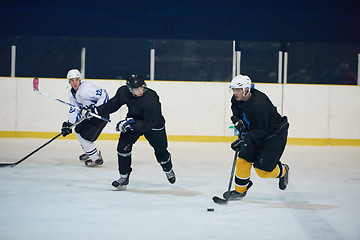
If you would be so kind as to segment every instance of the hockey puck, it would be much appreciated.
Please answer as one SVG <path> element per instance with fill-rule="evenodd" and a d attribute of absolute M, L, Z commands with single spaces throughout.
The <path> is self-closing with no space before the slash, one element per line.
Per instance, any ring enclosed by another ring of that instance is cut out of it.
<path fill-rule="evenodd" d="M 213 212 L 214 210 L 214 208 L 207 208 L 208 213 L 209 212 Z"/>

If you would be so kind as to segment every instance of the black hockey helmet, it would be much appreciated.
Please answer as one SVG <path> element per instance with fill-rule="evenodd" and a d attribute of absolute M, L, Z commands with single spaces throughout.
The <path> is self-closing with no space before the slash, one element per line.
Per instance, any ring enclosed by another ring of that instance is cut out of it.
<path fill-rule="evenodd" d="M 131 92 L 133 91 L 131 90 L 138 88 L 142 86 L 146 86 L 146 84 L 143 77 L 140 75 L 136 73 L 135 73 L 126 77 L 126 84 L 130 91 Z"/>

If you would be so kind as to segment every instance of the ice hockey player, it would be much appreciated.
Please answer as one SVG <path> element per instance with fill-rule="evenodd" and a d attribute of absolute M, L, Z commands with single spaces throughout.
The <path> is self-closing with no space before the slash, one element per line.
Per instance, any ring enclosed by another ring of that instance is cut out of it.
<path fill-rule="evenodd" d="M 85 162 L 85 166 L 91 167 L 103 164 L 103 159 L 100 152 L 97 148 L 94 143 L 97 139 L 105 126 L 107 122 L 97 118 L 92 117 L 89 113 L 91 110 L 94 112 L 95 107 L 107 102 L 109 98 L 108 94 L 105 89 L 102 89 L 94 85 L 88 81 L 81 81 L 81 75 L 78 69 L 72 69 L 67 73 L 67 78 L 71 87 L 68 93 L 69 99 L 71 104 L 78 107 L 80 110 L 70 106 L 68 121 L 63 123 L 61 131 L 64 137 L 72 132 L 71 125 L 76 122 L 81 118 L 86 118 L 86 120 L 77 125 L 74 131 L 79 141 L 81 146 L 85 153 L 80 155 L 79 159 Z M 109 115 L 104 115 L 105 118 L 109 118 Z"/>
<path fill-rule="evenodd" d="M 116 95 L 105 104 L 96 108 L 99 114 L 110 114 L 116 112 L 121 106 L 126 105 L 128 109 L 126 119 L 119 121 L 116 127 L 116 131 L 121 131 L 117 147 L 118 161 L 118 167 L 120 178 L 112 183 L 113 190 L 125 190 L 129 182 L 129 178 L 132 171 L 131 165 L 132 159 L 132 148 L 134 143 L 143 135 L 148 140 L 149 144 L 153 147 L 156 159 L 162 168 L 168 180 L 171 184 L 175 183 L 176 179 L 171 158 L 171 154 L 167 151 L 168 143 L 165 128 L 165 120 L 162 114 L 161 105 L 159 101 L 159 97 L 155 91 L 147 87 L 145 81 L 141 75 L 134 73 L 126 78 L 126 85 L 122 86 L 117 90 Z"/>
<path fill-rule="evenodd" d="M 233 94 L 231 101 L 231 107 L 233 115 L 231 119 L 234 125 L 239 131 L 244 133 L 239 138 L 231 144 L 231 148 L 238 153 L 238 157 L 236 161 L 235 190 L 223 193 L 224 199 L 235 200 L 241 199 L 246 196 L 247 191 L 253 184 L 250 178 L 252 165 L 260 178 L 279 178 L 279 188 L 284 191 L 288 185 L 289 171 L 289 165 L 280 163 L 280 159 L 286 146 L 289 124 L 286 116 L 282 116 L 278 113 L 276 108 L 264 93 L 256 89 L 251 89 L 251 79 L 245 75 L 238 75 L 232 79 L 230 84 Z"/>

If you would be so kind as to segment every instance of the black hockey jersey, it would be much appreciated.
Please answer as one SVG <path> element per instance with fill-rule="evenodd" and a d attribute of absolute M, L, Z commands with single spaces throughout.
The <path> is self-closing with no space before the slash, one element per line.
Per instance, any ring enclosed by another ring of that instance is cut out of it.
<path fill-rule="evenodd" d="M 157 94 L 154 90 L 148 88 L 144 89 L 144 94 L 140 97 L 134 97 L 125 85 L 117 89 L 116 95 L 112 98 L 106 103 L 98 107 L 98 111 L 100 115 L 106 114 L 110 114 L 116 112 L 121 106 L 126 105 L 128 108 L 127 118 L 133 118 L 136 122 L 132 125 L 134 129 L 133 131 L 143 133 L 149 131 L 153 129 L 159 129 L 165 126 L 165 120 L 162 114 L 161 108 L 161 104 L 159 100 L 159 96 Z"/>
<path fill-rule="evenodd" d="M 246 134 L 245 137 L 250 140 L 254 144 L 258 146 L 268 137 L 277 132 L 282 127 L 287 124 L 287 117 L 283 117 L 278 113 L 276 108 L 265 94 L 260 91 L 256 89 L 251 89 L 252 95 L 247 102 L 237 101 L 233 95 L 231 102 L 231 108 L 234 115 L 241 119 L 246 123 L 249 130 Z"/>

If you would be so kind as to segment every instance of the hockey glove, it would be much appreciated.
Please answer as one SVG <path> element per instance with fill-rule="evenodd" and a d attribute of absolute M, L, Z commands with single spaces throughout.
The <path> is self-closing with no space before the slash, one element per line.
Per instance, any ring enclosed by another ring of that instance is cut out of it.
<path fill-rule="evenodd" d="M 124 133 L 129 132 L 127 131 L 133 130 L 133 128 L 132 124 L 136 122 L 135 121 L 133 118 L 126 118 L 125 120 L 121 120 L 121 121 L 117 123 L 116 127 L 116 131 L 120 131 Z"/>
<path fill-rule="evenodd" d="M 93 113 L 98 114 L 97 111 L 97 110 L 94 104 L 92 104 L 85 108 L 81 108 L 80 113 L 82 116 L 83 117 L 87 119 L 89 119 L 93 117 L 90 113 Z"/>
<path fill-rule="evenodd" d="M 72 128 L 71 130 L 72 125 L 71 123 L 67 121 L 68 122 L 64 122 L 62 125 L 61 132 L 63 136 L 64 137 L 72 133 Z"/>
<path fill-rule="evenodd" d="M 243 121 L 243 120 L 240 119 L 236 116 L 232 116 L 231 119 L 232 123 L 233 122 L 235 129 L 236 129 L 240 132 L 247 132 L 247 129 Z"/>
<path fill-rule="evenodd" d="M 247 151 L 248 145 L 245 140 L 246 139 L 237 139 L 237 140 L 232 143 L 231 142 L 231 147 L 234 151 L 239 152 L 239 155 L 242 156 L 247 155 Z"/>

